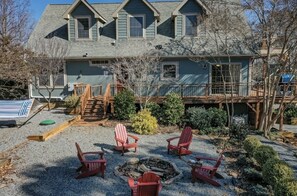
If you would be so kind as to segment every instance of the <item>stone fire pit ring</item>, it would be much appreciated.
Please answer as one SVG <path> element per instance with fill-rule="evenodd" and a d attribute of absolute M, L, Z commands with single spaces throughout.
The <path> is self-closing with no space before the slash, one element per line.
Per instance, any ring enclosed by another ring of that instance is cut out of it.
<path fill-rule="evenodd" d="M 136 158 L 132 158 L 130 159 L 122 165 L 116 166 L 114 171 L 115 175 L 120 177 L 120 178 L 126 182 L 127 182 L 129 177 L 136 179 L 137 179 L 145 172 L 149 172 L 147 171 L 153 172 L 160 176 L 162 184 L 163 185 L 168 185 L 179 179 L 183 176 L 182 171 L 178 169 L 176 165 L 171 161 L 167 160 L 162 157 L 158 157 L 154 156 L 156 157 L 145 157 L 140 159 Z"/>

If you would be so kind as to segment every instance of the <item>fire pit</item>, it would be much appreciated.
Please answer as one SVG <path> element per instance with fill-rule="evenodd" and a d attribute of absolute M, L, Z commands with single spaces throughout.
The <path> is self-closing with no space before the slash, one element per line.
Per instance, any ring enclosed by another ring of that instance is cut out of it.
<path fill-rule="evenodd" d="M 147 171 L 153 172 L 159 176 L 160 176 L 162 183 L 166 185 L 171 184 L 173 181 L 182 177 L 182 172 L 178 170 L 175 164 L 163 159 L 155 157 L 149 157 L 140 159 L 137 158 L 133 158 L 128 161 L 122 165 L 116 167 L 115 170 L 115 174 L 119 176 L 124 180 L 127 181 L 127 178 L 130 177 L 136 179 L 141 176 L 144 172 L 149 172 Z"/>

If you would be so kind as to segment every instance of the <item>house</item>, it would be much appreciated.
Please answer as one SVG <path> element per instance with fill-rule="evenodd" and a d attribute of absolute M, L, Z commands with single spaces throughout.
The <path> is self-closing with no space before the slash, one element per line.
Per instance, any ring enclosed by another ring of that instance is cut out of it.
<path fill-rule="evenodd" d="M 131 56 L 136 55 L 148 48 L 133 47 L 133 44 L 138 46 L 145 42 L 150 49 L 158 51 L 162 58 L 162 70 L 171 68 L 170 74 L 160 75 L 160 84 L 164 81 L 172 81 L 167 85 L 183 86 L 182 92 L 185 99 L 189 103 L 205 104 L 209 103 L 222 104 L 225 100 L 219 95 L 232 93 L 238 97 L 238 114 L 249 109 L 243 100 L 250 96 L 252 92 L 250 84 L 251 80 L 250 67 L 252 54 L 242 47 L 239 49 L 235 47 L 228 54 L 215 52 L 215 42 L 207 36 L 207 26 L 204 19 L 213 14 L 207 0 L 160 1 L 152 2 L 145 0 L 125 0 L 121 3 L 97 3 L 91 4 L 84 0 L 76 0 L 70 5 L 48 5 L 29 39 L 29 43 L 38 38 L 55 39 L 69 47 L 69 51 L 66 57 L 66 65 L 59 75 L 60 79 L 56 81 L 56 87 L 51 96 L 62 99 L 72 93 L 73 85 L 78 83 L 91 84 L 93 91 L 93 95 L 104 94 L 108 84 L 116 85 L 117 81 L 116 75 L 112 74 L 106 68 L 120 53 L 124 56 Z M 240 0 L 226 0 L 227 4 L 234 12 L 238 8 Z M 225 92 L 221 83 L 232 81 L 237 85 L 232 89 L 227 86 Z M 35 88 L 30 86 L 30 97 L 40 97 Z M 160 97 L 173 90 L 163 91 Z M 206 44 L 203 40 L 209 40 Z"/>

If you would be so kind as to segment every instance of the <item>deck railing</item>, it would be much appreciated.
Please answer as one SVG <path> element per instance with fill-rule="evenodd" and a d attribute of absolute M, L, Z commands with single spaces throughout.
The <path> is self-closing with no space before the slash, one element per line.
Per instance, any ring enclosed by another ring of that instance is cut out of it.
<path fill-rule="evenodd" d="M 87 84 L 84 90 L 84 92 L 81 96 L 80 100 L 81 104 L 81 115 L 84 115 L 84 113 L 88 100 L 92 97 L 92 93 L 91 86 L 88 84 Z"/>
<path fill-rule="evenodd" d="M 108 84 L 106 88 L 106 89 L 105 93 L 103 97 L 104 111 L 104 117 L 105 117 L 107 112 L 107 108 L 109 104 L 111 95 L 111 84 Z"/>

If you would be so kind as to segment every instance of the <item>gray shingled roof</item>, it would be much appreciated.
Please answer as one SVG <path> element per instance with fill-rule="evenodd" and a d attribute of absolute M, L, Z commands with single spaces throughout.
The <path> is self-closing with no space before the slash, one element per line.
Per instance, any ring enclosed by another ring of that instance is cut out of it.
<path fill-rule="evenodd" d="M 125 41 L 121 41 L 115 40 L 115 31 L 112 35 L 107 32 L 114 27 L 111 26 L 115 25 L 114 20 L 112 17 L 112 13 L 116 10 L 120 3 L 99 3 L 91 4 L 107 21 L 99 41 L 80 41 L 72 42 L 68 41 L 67 28 L 67 22 L 63 17 L 64 12 L 72 5 L 67 4 L 59 5 L 48 5 L 45 10 L 40 20 L 37 24 L 29 39 L 28 44 L 30 45 L 40 38 L 45 38 L 51 34 L 51 33 L 55 35 L 54 39 L 58 39 L 63 44 L 68 45 L 69 51 L 67 58 L 75 58 L 80 59 L 84 54 L 88 53 L 88 58 L 110 58 L 121 55 L 123 56 L 136 55 L 143 51 L 144 53 L 148 49 L 155 49 L 155 45 L 162 45 L 164 50 L 168 45 L 169 47 L 166 52 L 162 52 L 162 55 L 170 56 L 179 55 L 194 55 L 190 53 L 186 53 L 178 47 L 172 46 L 173 34 L 174 36 L 173 25 L 171 18 L 172 11 L 179 5 L 181 1 L 169 1 L 165 2 L 152 2 L 152 5 L 161 13 L 161 19 L 158 25 L 158 34 L 154 40 L 147 40 L 145 44 L 143 40 Z M 245 49 L 234 52 L 234 55 L 249 55 L 250 53 Z M 228 0 L 230 2 L 238 4 L 239 0 Z M 201 53 L 205 55 L 205 51 Z M 212 44 L 209 44 L 210 49 Z"/>

